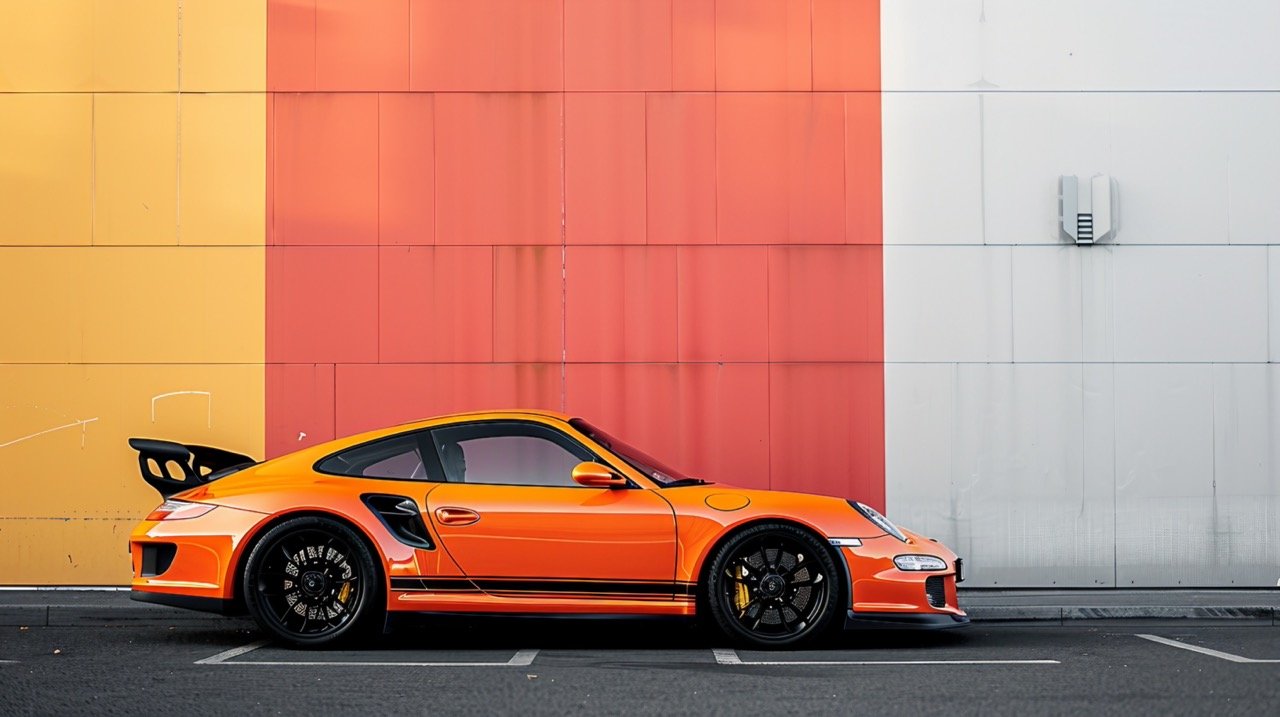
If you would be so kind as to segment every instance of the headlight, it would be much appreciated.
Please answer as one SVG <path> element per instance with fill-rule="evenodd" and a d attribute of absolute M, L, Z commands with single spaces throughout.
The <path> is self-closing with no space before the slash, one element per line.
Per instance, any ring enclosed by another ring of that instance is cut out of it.
<path fill-rule="evenodd" d="M 894 558 L 894 563 L 900 570 L 907 571 L 938 571 L 945 570 L 947 566 L 946 562 L 939 558 L 933 556 L 923 555 L 899 555 Z"/>
<path fill-rule="evenodd" d="M 906 536 L 888 519 L 873 508 L 859 502 L 849 500 L 848 503 L 856 510 L 882 530 L 903 542 L 907 542 Z"/>
<path fill-rule="evenodd" d="M 191 519 L 204 515 L 212 510 L 217 506 L 169 499 L 147 515 L 146 520 L 151 521 Z"/>

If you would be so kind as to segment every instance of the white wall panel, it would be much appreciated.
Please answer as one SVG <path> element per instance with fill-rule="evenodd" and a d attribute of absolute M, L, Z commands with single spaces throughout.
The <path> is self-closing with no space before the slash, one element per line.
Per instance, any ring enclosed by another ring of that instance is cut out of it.
<path fill-rule="evenodd" d="M 986 244 L 1045 244 L 1062 245 L 1058 215 L 1058 177 L 1067 173 L 1086 179 L 1097 173 L 1110 171 L 1112 120 L 1111 113 L 1112 97 L 1102 94 L 1017 94 L 995 93 L 983 97 L 984 197 L 986 212 Z"/>
<path fill-rule="evenodd" d="M 1228 235 L 1231 243 L 1253 243 L 1280 244 L 1280 130 L 1280 92 L 1274 93 L 1237 93 L 1221 96 L 1227 108 L 1226 135 L 1227 188 L 1229 211 Z"/>
<path fill-rule="evenodd" d="M 1115 355 L 1117 361 L 1166 362 L 1201 361 L 1240 362 L 1267 361 L 1267 251 L 1263 247 L 1233 246 L 1144 247 L 1118 246 L 1112 248 L 1114 260 L 1114 307 Z"/>
<path fill-rule="evenodd" d="M 1122 93 L 1110 95 L 1112 146 L 1109 170 L 1117 183 L 1120 226 L 1115 240 L 1120 243 L 1182 244 L 1228 243 L 1227 123 L 1230 97 L 1223 94 L 1181 93 Z"/>
<path fill-rule="evenodd" d="M 888 508 L 894 519 L 950 544 L 967 559 L 974 586 L 1110 584 L 1114 573 L 1112 557 L 1112 482 L 1110 472 L 1085 472 L 1084 438 L 1086 405 L 1082 365 L 940 364 L 889 367 L 886 374 L 886 391 L 894 408 L 887 413 L 886 431 L 890 439 L 887 461 L 904 479 L 888 484 Z M 946 425 L 949 472 L 938 474 L 944 454 L 923 442 L 943 436 Z M 928 391 L 951 395 L 951 401 L 926 395 Z M 906 407 L 895 407 L 902 398 Z"/>
<path fill-rule="evenodd" d="M 982 244 L 981 125 L 979 111 L 980 97 L 963 94 L 887 94 L 882 97 L 882 142 L 884 157 L 894 159 L 883 163 L 884 244 Z"/>
<path fill-rule="evenodd" d="M 1275 479 L 1270 456 L 1277 405 L 1273 368 L 1259 365 L 1216 366 L 1202 365 L 1117 365 L 1116 398 L 1117 432 L 1117 585 L 1163 586 L 1272 585 L 1280 573 L 1280 523 Z"/>
<path fill-rule="evenodd" d="M 1280 1 L 1260 0 L 1208 3 L 1185 0 L 1081 0 L 1069 4 L 1005 0 L 895 0 L 881 5 L 884 155 L 886 448 L 888 506 L 894 517 L 950 543 L 970 559 L 972 585 L 1179 586 L 1275 585 L 1280 576 L 1280 365 L 1280 323 L 1280 131 Z M 1116 237 L 1102 245 L 1075 247 L 1058 239 L 1057 177 L 1109 173 L 1117 181 Z"/>
<path fill-rule="evenodd" d="M 1266 261 L 1268 276 L 1268 329 L 1269 351 L 1268 360 L 1273 363 L 1280 362 L 1280 247 L 1270 245 L 1267 249 Z"/>
<path fill-rule="evenodd" d="M 1021 246 L 1012 248 L 1013 361 L 1037 361 L 1080 362 L 1083 354 L 1083 316 L 1081 259 L 1091 249 L 1060 245 L 1040 247 Z"/>
<path fill-rule="evenodd" d="M 966 361 L 1008 361 L 1012 360 L 1011 251 L 1009 247 L 963 246 L 941 247 L 919 247 L 885 246 L 884 251 L 885 292 L 885 361 L 961 362 Z"/>
<path fill-rule="evenodd" d="M 1081 267 L 1081 305 L 1084 360 L 1094 362 L 1111 362 L 1115 356 L 1114 303 L 1114 248 L 1106 244 L 1080 248 L 1079 258 Z"/>
<path fill-rule="evenodd" d="M 883 83 L 887 90 L 959 90 L 990 86 L 1004 90 L 1135 90 L 1280 89 L 1280 4 L 1270 0 L 1236 0 L 1221 3 L 1156 0 L 1078 0 L 1068 3 L 1028 2 L 1024 0 L 896 0 L 881 3 Z"/>

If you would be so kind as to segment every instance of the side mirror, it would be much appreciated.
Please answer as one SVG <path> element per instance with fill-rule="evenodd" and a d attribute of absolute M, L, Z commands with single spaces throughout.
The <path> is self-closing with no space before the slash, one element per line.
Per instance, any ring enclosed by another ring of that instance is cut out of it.
<path fill-rule="evenodd" d="M 618 475 L 604 465 L 594 462 L 582 462 L 573 468 L 572 475 L 573 481 L 581 486 L 599 488 L 625 488 L 628 484 L 627 479 Z"/>

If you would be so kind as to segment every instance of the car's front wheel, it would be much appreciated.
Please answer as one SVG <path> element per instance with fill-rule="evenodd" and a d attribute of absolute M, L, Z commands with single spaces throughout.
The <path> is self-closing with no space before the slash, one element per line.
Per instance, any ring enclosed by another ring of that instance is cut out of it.
<path fill-rule="evenodd" d="M 270 529 L 253 548 L 246 562 L 243 579 L 246 606 L 258 624 L 267 632 L 295 646 L 316 647 L 347 641 L 367 633 L 384 607 L 375 603 L 381 595 L 377 571 L 368 547 L 352 529 L 335 520 L 316 515 L 288 520 Z"/>
<path fill-rule="evenodd" d="M 749 527 L 730 537 L 713 556 L 705 586 L 704 604 L 723 633 L 737 643 L 753 647 L 784 647 L 809 642 L 826 632 L 839 612 L 842 580 L 830 552 L 816 536 L 796 526 L 780 523 L 768 523 Z"/>

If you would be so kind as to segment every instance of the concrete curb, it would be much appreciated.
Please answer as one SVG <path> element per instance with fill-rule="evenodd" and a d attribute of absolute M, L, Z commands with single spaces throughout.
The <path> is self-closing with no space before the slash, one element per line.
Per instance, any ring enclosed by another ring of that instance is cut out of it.
<path fill-rule="evenodd" d="M 220 629 L 250 625 L 248 618 L 224 616 L 142 603 L 113 600 L 104 604 L 0 604 L 0 626 L 79 627 L 124 626 L 216 626 Z M 965 608 L 974 623 L 1001 623 L 1024 622 L 1061 625 L 1078 621 L 1101 620 L 1200 620 L 1250 622 L 1280 626 L 1280 609 L 1269 606 L 1215 606 L 1211 607 L 1159 606 L 1064 607 L 1060 606 L 973 606 Z"/>
<path fill-rule="evenodd" d="M 142 604 L 100 605 L 0 605 L 0 626 L 62 627 L 143 626 L 231 626 L 250 625 L 248 618 L 223 616 L 215 614 Z"/>
<path fill-rule="evenodd" d="M 1175 606 L 1113 606 L 1105 607 L 1001 606 L 976 606 L 965 608 L 973 622 L 1053 622 L 1064 624 L 1074 621 L 1093 620 L 1185 620 L 1252 621 L 1275 625 L 1280 619 L 1277 608 L 1270 606 L 1215 606 L 1211 607 Z"/>

